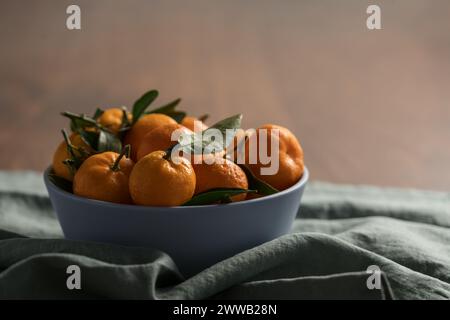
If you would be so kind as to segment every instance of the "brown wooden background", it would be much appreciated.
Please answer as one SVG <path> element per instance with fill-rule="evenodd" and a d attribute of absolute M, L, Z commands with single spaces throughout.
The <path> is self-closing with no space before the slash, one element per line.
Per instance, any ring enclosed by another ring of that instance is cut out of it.
<path fill-rule="evenodd" d="M 131 1 L 100 0 L 90 1 L 10 0 L 0 3 L 0 169 L 44 169 L 49 163 L 55 146 L 62 139 L 58 130 L 68 124 L 58 113 L 67 109 L 78 112 L 90 112 L 97 106 L 129 105 L 147 89 L 156 87 L 161 93 L 160 103 L 179 97 L 184 99 L 183 106 L 194 114 L 210 113 L 213 121 L 234 113 L 244 112 L 246 127 L 254 127 L 267 122 L 284 125 L 292 129 L 302 142 L 313 178 L 344 183 L 358 183 L 449 190 L 450 183 L 450 0 L 345 1 L 265 1 L 261 0 Z M 368 31 L 365 26 L 366 10 L 368 3 L 381 4 L 383 31 Z M 65 28 L 66 8 L 71 3 L 80 4 L 82 11 L 82 31 L 69 31 Z"/>

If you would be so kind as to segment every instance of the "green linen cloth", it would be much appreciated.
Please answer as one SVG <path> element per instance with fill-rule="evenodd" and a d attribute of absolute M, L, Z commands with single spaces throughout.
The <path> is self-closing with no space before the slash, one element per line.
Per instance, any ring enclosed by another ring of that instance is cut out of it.
<path fill-rule="evenodd" d="M 126 247 L 114 245 L 63 240 L 59 224 L 55 218 L 40 174 L 32 172 L 0 172 L 0 299 L 24 298 L 89 299 L 119 298 L 132 299 L 379 299 L 450 299 L 450 193 L 357 186 L 341 186 L 325 183 L 309 183 L 302 202 L 302 208 L 290 234 L 241 253 L 217 264 L 188 279 L 182 277 L 170 257 L 164 253 L 153 249 Z M 74 264 L 81 267 L 81 290 L 68 290 L 66 286 L 66 267 Z M 368 289 L 367 284 L 370 274 L 365 271 L 372 265 L 378 266 L 382 272 L 380 289 Z"/>

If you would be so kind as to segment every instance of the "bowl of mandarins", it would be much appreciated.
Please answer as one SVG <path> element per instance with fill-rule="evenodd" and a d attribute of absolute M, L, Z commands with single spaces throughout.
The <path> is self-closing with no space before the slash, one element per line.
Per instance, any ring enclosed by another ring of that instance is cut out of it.
<path fill-rule="evenodd" d="M 209 126 L 205 123 L 209 116 L 193 117 L 178 109 L 180 98 L 158 108 L 148 108 L 158 97 L 157 90 L 150 90 L 137 100 L 130 111 L 125 107 L 97 109 L 92 116 L 67 112 L 61 114 L 69 120 L 70 132 L 62 130 L 62 140 L 54 154 L 52 164 L 43 175 L 52 205 L 67 239 L 111 243 L 129 246 L 151 247 L 168 253 L 186 277 L 228 257 L 288 233 L 298 212 L 302 195 L 309 175 L 304 163 L 302 147 L 292 132 L 283 126 L 267 124 L 255 129 L 242 130 L 241 126 L 242 114 L 234 115 Z"/>

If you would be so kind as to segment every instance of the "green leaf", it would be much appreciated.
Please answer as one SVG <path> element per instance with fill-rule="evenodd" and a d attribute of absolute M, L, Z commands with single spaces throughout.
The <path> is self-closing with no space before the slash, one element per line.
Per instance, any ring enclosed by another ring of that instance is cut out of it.
<path fill-rule="evenodd" d="M 162 106 L 147 112 L 145 113 L 148 114 L 155 113 L 159 113 L 166 114 L 167 112 L 171 112 L 175 110 L 176 106 L 181 102 L 181 99 L 179 98 Z"/>
<path fill-rule="evenodd" d="M 211 204 L 219 202 L 229 202 L 230 197 L 244 193 L 253 193 L 257 191 L 252 190 L 237 188 L 217 188 L 215 189 L 211 189 L 202 193 L 196 195 L 190 200 L 183 204 L 183 206 L 187 206 L 202 205 Z"/>
<path fill-rule="evenodd" d="M 148 107 L 158 96 L 158 91 L 156 90 L 151 90 L 146 93 L 134 103 L 132 111 L 132 117 L 133 115 L 132 124 L 136 123 L 143 114 Z"/>
<path fill-rule="evenodd" d="M 241 127 L 242 115 L 243 114 L 239 114 L 232 116 L 218 122 L 213 125 L 209 128 L 203 131 L 203 135 L 207 134 L 211 129 L 216 129 L 220 131 L 222 135 L 223 140 L 223 144 L 222 146 L 215 144 L 217 148 L 221 149 L 225 149 L 231 142 L 237 130 Z M 234 131 L 233 135 L 231 135 L 227 136 L 226 134 L 227 130 L 234 130 Z M 205 141 L 210 144 L 215 142 L 209 141 Z"/>
<path fill-rule="evenodd" d="M 241 126 L 242 116 L 243 118 L 242 114 L 238 114 L 233 116 L 232 116 L 222 120 L 216 123 L 209 128 L 203 131 L 208 131 L 209 129 L 214 128 L 220 130 L 224 136 L 227 129 L 239 129 Z"/>
<path fill-rule="evenodd" d="M 247 178 L 248 178 L 249 188 L 252 189 L 256 190 L 258 194 L 263 195 L 270 195 L 279 192 L 279 190 L 278 190 L 267 183 L 261 180 L 255 176 L 252 172 L 246 165 L 240 164 L 239 166 L 241 167 L 246 174 Z"/>
<path fill-rule="evenodd" d="M 181 101 L 181 99 L 179 98 L 167 104 L 157 108 L 150 111 L 145 112 L 145 114 L 149 114 L 156 113 L 164 114 L 171 117 L 176 121 L 179 123 L 183 120 L 186 115 L 186 113 L 182 111 L 179 111 L 175 110 L 175 109 Z"/>
<path fill-rule="evenodd" d="M 83 141 L 90 146 L 93 150 L 97 150 L 98 148 L 99 132 L 97 131 L 89 131 L 82 129 L 80 131 L 80 128 L 77 132 L 79 133 Z"/>
<path fill-rule="evenodd" d="M 72 184 L 72 182 L 67 180 L 52 173 L 50 173 L 48 177 L 49 177 L 49 179 L 54 185 L 67 192 L 72 193 L 73 193 Z"/>
<path fill-rule="evenodd" d="M 199 133 L 192 133 L 191 138 L 187 143 L 181 143 L 173 147 L 182 148 L 183 152 L 187 154 L 196 154 L 209 153 L 208 149 L 209 150 L 223 150 L 230 144 L 236 132 L 241 126 L 242 114 L 238 114 L 220 121 L 213 125 L 207 129 Z M 215 142 L 208 139 L 208 133 L 212 132 L 212 129 L 219 130 L 222 136 L 222 140 L 223 144 L 219 142 Z M 234 134 L 227 136 L 227 130 L 233 130 Z M 171 152 L 172 148 L 167 151 Z"/>
<path fill-rule="evenodd" d="M 98 139 L 97 150 L 99 152 L 111 151 L 119 153 L 122 151 L 122 144 L 120 139 L 115 135 L 109 132 L 108 132 L 101 130 L 99 133 Z"/>
<path fill-rule="evenodd" d="M 92 118 L 83 114 L 77 114 L 69 112 L 64 112 L 60 114 L 70 119 L 71 121 L 70 125 L 72 132 L 76 132 L 80 130 L 84 130 L 87 127 L 98 127 L 97 121 Z"/>
<path fill-rule="evenodd" d="M 98 108 L 97 108 L 92 118 L 95 120 L 96 120 L 105 112 L 102 109 Z"/>
<path fill-rule="evenodd" d="M 166 114 L 167 115 L 174 119 L 177 123 L 181 123 L 182 121 L 186 116 L 186 112 L 180 111 L 173 111 Z"/>

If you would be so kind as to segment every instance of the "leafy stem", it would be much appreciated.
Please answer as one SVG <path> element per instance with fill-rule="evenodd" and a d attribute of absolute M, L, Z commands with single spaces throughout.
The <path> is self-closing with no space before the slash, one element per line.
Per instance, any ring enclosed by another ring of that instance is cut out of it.
<path fill-rule="evenodd" d="M 88 153 L 84 148 L 73 145 L 67 133 L 64 129 L 61 129 L 67 149 L 70 158 L 64 160 L 63 162 L 68 168 L 73 175 L 76 171 L 81 165 L 84 159 L 88 157 Z M 75 152 L 76 150 L 78 154 Z"/>
<path fill-rule="evenodd" d="M 96 120 L 101 117 L 104 112 L 102 109 L 98 108 L 97 108 L 93 116 L 93 119 Z"/>
<path fill-rule="evenodd" d="M 181 99 L 179 98 L 162 106 L 152 110 L 145 112 L 145 114 L 159 113 L 164 114 L 170 117 L 171 117 L 179 123 L 183 120 L 186 115 L 186 113 L 182 111 L 177 111 L 176 108 L 181 101 Z"/>
<path fill-rule="evenodd" d="M 136 101 L 133 106 L 132 113 L 132 125 L 137 122 L 151 103 L 157 98 L 159 94 L 157 90 L 151 90 L 147 92 Z"/>
<path fill-rule="evenodd" d="M 84 114 L 77 114 L 70 112 L 66 111 L 61 113 L 61 115 L 65 116 L 71 120 L 71 127 L 72 131 L 77 132 L 80 130 L 83 130 L 87 127 L 93 127 L 106 132 L 112 133 L 112 131 L 98 123 L 96 120 Z"/>
<path fill-rule="evenodd" d="M 235 131 L 241 127 L 242 114 L 238 114 L 222 120 L 201 132 L 195 132 L 190 135 L 190 139 L 186 142 L 180 140 L 178 143 L 166 150 L 166 156 L 170 155 L 170 154 L 175 147 L 181 147 L 184 154 L 189 154 L 210 153 L 214 151 L 222 150 L 226 148 L 234 137 L 234 135 L 227 135 L 227 130 L 234 130 L 234 134 L 237 132 Z M 222 136 L 222 144 L 215 144 L 215 148 L 210 148 L 210 145 L 215 142 L 212 141 L 208 134 L 210 130 L 218 130 Z"/>
<path fill-rule="evenodd" d="M 263 195 L 270 195 L 278 192 L 280 191 L 273 187 L 269 184 L 263 181 L 254 175 L 250 168 L 248 167 L 244 164 L 239 164 L 239 165 L 243 170 L 248 178 L 249 188 L 256 190 L 258 194 Z"/>
<path fill-rule="evenodd" d="M 216 203 L 228 203 L 232 202 L 231 197 L 241 194 L 256 193 L 256 190 L 245 189 L 237 188 L 214 188 L 198 194 L 191 198 L 190 200 L 183 204 L 183 206 L 204 205 Z"/>
<path fill-rule="evenodd" d="M 80 158 L 76 155 L 75 151 L 77 151 L 80 155 L 85 156 L 89 155 L 88 154 L 87 151 L 83 148 L 82 147 L 78 147 L 72 144 L 68 135 L 65 129 L 61 129 L 67 148 L 67 150 L 69 154 L 73 159 L 77 159 Z"/>
<path fill-rule="evenodd" d="M 129 144 L 124 147 L 119 155 L 116 159 L 111 167 L 112 172 L 113 171 L 117 171 L 120 170 L 120 163 L 121 159 L 125 156 L 129 159 L 131 146 Z"/>

